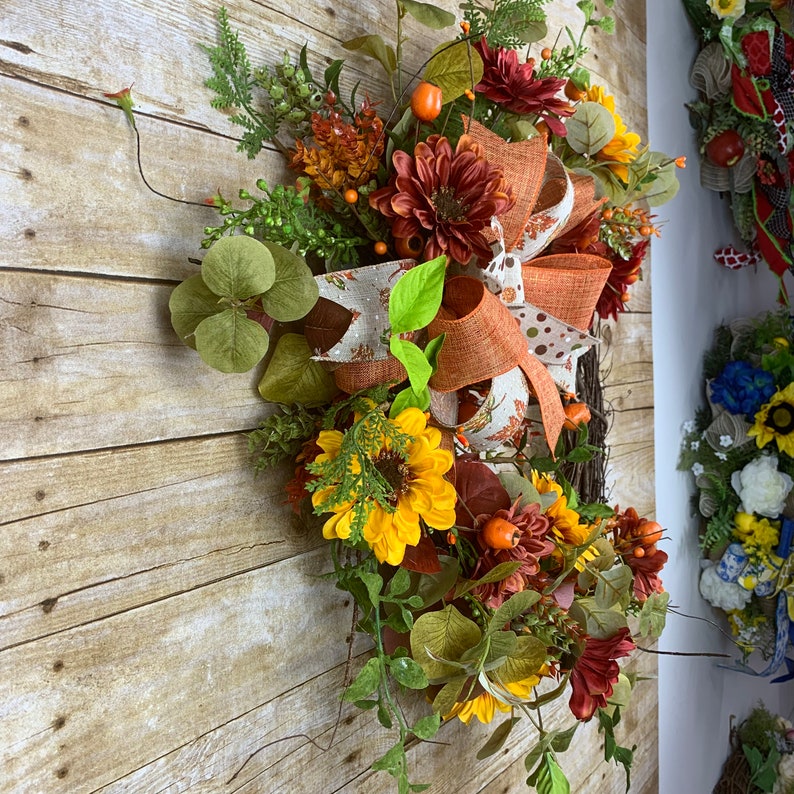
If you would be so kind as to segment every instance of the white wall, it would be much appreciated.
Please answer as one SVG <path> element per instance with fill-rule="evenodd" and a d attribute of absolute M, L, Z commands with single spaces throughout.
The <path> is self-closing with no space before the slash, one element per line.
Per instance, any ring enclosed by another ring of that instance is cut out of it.
<path fill-rule="evenodd" d="M 648 0 L 648 113 L 651 146 L 674 156 L 686 155 L 690 166 L 679 174 L 682 185 L 678 197 L 658 211 L 666 223 L 652 250 L 653 340 L 654 355 L 657 518 L 672 538 L 663 545 L 671 557 L 662 577 L 673 603 L 686 613 L 719 620 L 719 614 L 698 596 L 697 523 L 690 510 L 691 476 L 676 470 L 682 423 L 693 416 L 702 399 L 701 357 L 711 342 L 713 328 L 722 321 L 775 306 L 777 281 L 768 270 L 730 272 L 719 267 L 712 259 L 713 250 L 739 240 L 732 231 L 727 206 L 717 194 L 700 188 L 696 144 L 684 104 L 696 96 L 687 79 L 698 46 L 695 35 L 678 0 Z M 704 794 L 712 790 L 727 754 L 730 714 L 742 718 L 760 698 L 774 711 L 788 715 L 794 707 L 794 683 L 777 684 L 717 667 L 712 659 L 662 656 L 659 663 L 660 739 L 660 794 Z M 662 650 L 692 652 L 731 652 L 730 643 L 708 624 L 671 615 L 659 646 Z"/>

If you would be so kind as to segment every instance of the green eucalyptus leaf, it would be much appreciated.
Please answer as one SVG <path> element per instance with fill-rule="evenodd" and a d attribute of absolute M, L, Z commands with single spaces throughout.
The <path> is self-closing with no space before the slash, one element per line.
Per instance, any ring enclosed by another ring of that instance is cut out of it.
<path fill-rule="evenodd" d="M 236 235 L 221 238 L 209 249 L 202 262 L 201 273 L 207 287 L 218 296 L 241 300 L 266 292 L 273 285 L 275 278 L 275 266 L 272 255 L 265 245 L 251 237 L 244 235 Z"/>
<path fill-rule="evenodd" d="M 462 615 L 451 603 L 441 610 L 425 613 L 418 618 L 411 633 L 411 649 L 413 658 L 421 665 L 429 679 L 438 680 L 458 675 L 457 668 L 440 662 L 428 655 L 428 651 L 437 657 L 454 661 L 458 660 L 468 649 L 477 645 L 481 637 L 481 632 L 477 624 Z"/>
<path fill-rule="evenodd" d="M 587 634 L 598 639 L 605 640 L 613 636 L 622 628 L 628 627 L 627 620 L 625 615 L 617 604 L 609 608 L 600 607 L 592 596 L 574 600 L 568 612 L 585 630 Z"/>
<path fill-rule="evenodd" d="M 402 657 L 397 659 L 392 659 L 389 663 L 389 667 L 392 675 L 399 684 L 411 689 L 425 689 L 428 685 L 428 680 L 426 675 L 421 666 L 410 657 Z"/>
<path fill-rule="evenodd" d="M 498 564 L 482 577 L 476 580 L 472 580 L 460 579 L 456 586 L 455 593 L 455 597 L 458 598 L 466 593 L 483 584 L 493 583 L 501 581 L 507 578 L 517 571 L 523 564 L 519 561 L 509 561 Z"/>
<path fill-rule="evenodd" d="M 480 82 L 483 74 L 483 65 L 482 60 L 478 53 L 466 41 L 458 41 L 441 44 L 435 49 L 423 75 L 423 79 L 441 88 L 444 104 L 453 101 Z"/>
<path fill-rule="evenodd" d="M 433 5 L 415 0 L 399 0 L 400 3 L 411 16 L 425 26 L 435 30 L 439 30 L 455 24 L 456 19 L 455 15 L 445 10 Z"/>
<path fill-rule="evenodd" d="M 575 152 L 592 156 L 598 152 L 612 140 L 616 133 L 616 127 L 614 119 L 608 109 L 596 102 L 581 102 L 575 112 L 566 122 L 566 141 Z"/>
<path fill-rule="evenodd" d="M 660 637 L 665 626 L 669 593 L 664 592 L 662 593 L 652 593 L 645 601 L 640 612 L 639 623 L 639 634 L 644 637 L 649 635 L 656 638 Z"/>
<path fill-rule="evenodd" d="M 412 268 L 405 272 L 394 285 L 389 296 L 389 321 L 393 335 L 425 328 L 434 318 L 441 304 L 446 268 L 446 258 L 441 256 Z"/>
<path fill-rule="evenodd" d="M 412 342 L 401 339 L 393 334 L 390 338 L 390 353 L 404 365 L 408 375 L 412 390 L 418 395 L 423 393 L 432 374 L 432 368 L 421 349 Z"/>
<path fill-rule="evenodd" d="M 575 722 L 571 727 L 563 731 L 557 731 L 553 732 L 550 745 L 555 752 L 563 752 L 567 751 L 575 734 L 577 729 L 581 723 Z"/>
<path fill-rule="evenodd" d="M 548 33 L 548 28 L 546 22 L 542 20 L 535 20 L 523 18 L 517 18 L 511 31 L 512 35 L 519 39 L 525 44 L 529 44 L 540 41 L 546 37 Z"/>
<path fill-rule="evenodd" d="M 362 700 L 374 692 L 379 687 L 381 674 L 379 662 L 377 658 L 371 658 L 365 664 L 343 694 L 342 699 L 347 702 L 354 702 Z"/>
<path fill-rule="evenodd" d="M 229 308 L 217 314 L 207 317 L 199 323 L 195 330 L 196 349 L 201 357 L 209 366 L 226 373 L 240 373 L 248 371 L 261 360 L 267 351 L 269 344 L 269 336 L 261 325 L 247 318 L 245 311 L 239 308 Z"/>
<path fill-rule="evenodd" d="M 219 297 L 207 288 L 200 273 L 185 280 L 174 289 L 169 300 L 169 305 L 172 326 L 179 337 L 189 346 L 195 349 L 196 345 L 193 334 L 200 322 L 206 318 L 223 311 L 224 305 L 219 302 Z"/>
<path fill-rule="evenodd" d="M 285 322 L 296 320 L 306 315 L 316 303 L 319 295 L 319 287 L 304 259 L 281 246 L 265 240 L 265 245 L 272 255 L 275 267 L 275 280 L 271 288 L 260 297 L 265 312 L 276 321 Z"/>
<path fill-rule="evenodd" d="M 266 371 L 259 385 L 259 392 L 264 400 L 287 405 L 301 403 L 308 406 L 328 403 L 339 391 L 331 374 L 326 371 L 320 363 L 311 359 L 312 354 L 304 336 L 299 334 L 284 334 L 278 341 Z"/>
<path fill-rule="evenodd" d="M 397 67 L 397 58 L 394 50 L 389 44 L 388 46 L 380 35 L 373 34 L 358 37 L 349 40 L 342 43 L 343 48 L 352 51 L 359 51 L 375 59 L 381 64 L 388 75 L 391 76 Z"/>
<path fill-rule="evenodd" d="M 643 198 L 647 201 L 650 207 L 657 207 L 666 203 L 676 196 L 679 190 L 680 185 L 674 164 L 670 164 L 655 173 L 655 178 L 642 193 Z"/>
<path fill-rule="evenodd" d="M 633 577 L 630 567 L 626 565 L 620 565 L 600 573 L 596 584 L 595 601 L 598 606 L 607 609 L 617 604 L 625 608 L 631 597 Z"/>

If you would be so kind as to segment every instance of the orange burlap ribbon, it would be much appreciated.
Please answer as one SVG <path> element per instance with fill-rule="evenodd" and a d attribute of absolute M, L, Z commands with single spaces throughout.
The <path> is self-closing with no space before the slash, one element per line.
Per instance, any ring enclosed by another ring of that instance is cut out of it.
<path fill-rule="evenodd" d="M 522 277 L 526 301 L 577 329 L 586 330 L 590 327 L 597 302 L 607 280 L 612 266 L 607 259 L 593 255 L 572 253 L 537 257 L 522 264 Z"/>
<path fill-rule="evenodd" d="M 505 250 L 510 251 L 522 240 L 527 223 L 540 194 L 545 172 L 548 149 L 546 138 L 540 135 L 530 139 L 508 143 L 501 137 L 477 122 L 464 117 L 464 127 L 473 140 L 482 146 L 488 163 L 502 169 L 507 184 L 511 186 L 515 203 L 509 211 L 498 217 L 503 230 Z M 496 233 L 489 229 L 484 229 L 483 234 L 490 243 L 497 239 Z"/>
<path fill-rule="evenodd" d="M 390 355 L 384 359 L 369 361 L 352 362 L 339 365 L 333 372 L 334 379 L 338 388 L 345 393 L 349 394 L 381 384 L 391 382 L 400 383 L 407 379 L 407 372 L 399 360 Z"/>
<path fill-rule="evenodd" d="M 428 327 L 428 335 L 431 340 L 443 333 L 447 335 L 438 356 L 438 370 L 430 381 L 431 388 L 444 392 L 454 391 L 468 385 L 488 380 L 517 366 L 521 367 L 539 403 L 545 436 L 550 449 L 554 451 L 565 417 L 558 389 L 545 366 L 528 352 L 528 346 L 514 318 L 506 306 L 477 279 L 459 275 L 447 281 L 440 310 Z"/>
<path fill-rule="evenodd" d="M 607 201 L 607 197 L 595 198 L 595 179 L 591 176 L 569 172 L 569 176 L 572 182 L 574 190 L 574 205 L 568 220 L 555 236 L 562 236 L 572 230 Z"/>

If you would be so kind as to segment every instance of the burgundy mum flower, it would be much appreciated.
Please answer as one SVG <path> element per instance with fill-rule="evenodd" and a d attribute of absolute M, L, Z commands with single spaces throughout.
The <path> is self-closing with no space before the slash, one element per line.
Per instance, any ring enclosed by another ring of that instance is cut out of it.
<path fill-rule="evenodd" d="M 540 571 L 539 560 L 551 554 L 556 547 L 553 541 L 546 538 L 551 525 L 549 519 L 540 513 L 540 505 L 532 503 L 519 509 L 520 496 L 509 510 L 501 509 L 491 516 L 483 515 L 477 516 L 477 524 L 482 527 L 489 518 L 501 518 L 511 523 L 522 533 L 516 546 L 508 549 L 490 549 L 477 534 L 477 544 L 480 550 L 480 555 L 472 576 L 473 580 L 481 578 L 499 564 L 507 562 L 520 562 L 521 566 L 510 576 L 498 582 L 481 585 L 472 591 L 490 608 L 497 608 L 511 595 L 529 588 Z"/>
<path fill-rule="evenodd" d="M 483 60 L 484 70 L 482 79 L 474 89 L 506 110 L 521 115 L 535 115 L 544 120 L 553 134 L 565 137 L 566 129 L 560 118 L 572 115 L 573 109 L 565 99 L 557 97 L 557 93 L 564 87 L 566 80 L 553 77 L 535 79 L 532 63 L 519 63 L 517 51 L 498 47 L 491 50 L 483 37 L 474 45 Z"/>
<path fill-rule="evenodd" d="M 631 638 L 629 629 L 624 627 L 611 637 L 605 640 L 587 637 L 583 653 L 576 661 L 570 676 L 572 691 L 569 706 L 574 716 L 583 721 L 591 719 L 597 708 L 604 708 L 607 704 L 607 698 L 613 693 L 613 685 L 617 681 L 620 669 L 616 659 L 627 656 L 637 647 Z"/>
<path fill-rule="evenodd" d="M 369 201 L 371 206 L 392 220 L 393 237 L 408 239 L 416 235 L 428 239 L 424 250 L 426 260 L 446 253 L 461 264 L 467 264 L 474 255 L 490 261 L 491 250 L 482 232 L 490 223 L 492 216 L 506 213 L 514 204 L 511 188 L 506 184 L 502 169 L 489 164 L 480 145 L 464 133 L 454 150 L 446 137 L 433 135 L 415 147 L 414 156 L 398 149 L 393 156 L 395 174 L 388 185 L 370 194 Z"/>

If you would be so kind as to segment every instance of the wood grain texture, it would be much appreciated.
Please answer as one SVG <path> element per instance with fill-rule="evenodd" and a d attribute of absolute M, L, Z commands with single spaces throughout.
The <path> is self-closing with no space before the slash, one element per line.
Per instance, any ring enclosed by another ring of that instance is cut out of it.
<path fill-rule="evenodd" d="M 252 162 L 236 150 L 240 131 L 209 104 L 207 57 L 198 44 L 215 42 L 219 0 L 6 0 L 0 20 L 0 228 L 5 245 L 0 260 L 0 737 L 0 788 L 10 794 L 288 792 L 367 794 L 391 791 L 391 779 L 367 768 L 395 739 L 370 714 L 345 706 L 335 730 L 352 614 L 344 596 L 318 576 L 331 565 L 317 529 L 294 522 L 282 499 L 287 468 L 254 479 L 242 434 L 271 410 L 257 396 L 258 371 L 234 377 L 213 372 L 174 337 L 166 305 L 173 285 L 196 271 L 203 226 L 218 223 L 214 210 L 158 198 L 143 185 L 135 163 L 135 138 L 123 115 L 103 94 L 133 83 L 144 173 L 155 188 L 177 199 L 199 202 L 217 191 L 230 198 L 262 177 L 274 184 L 293 178 L 275 151 L 264 151 Z M 224 3 L 255 64 L 275 61 L 286 47 L 294 56 L 305 42 L 311 67 L 320 71 L 334 58 L 346 58 L 345 89 L 360 81 L 359 95 L 390 96 L 380 69 L 340 45 L 351 36 L 377 32 L 394 41 L 392 0 L 308 4 L 231 0 Z M 612 330 L 607 397 L 615 410 L 609 441 L 614 494 L 622 503 L 653 510 L 649 291 L 643 283 L 633 294 L 632 310 Z M 438 744 L 418 743 L 409 749 L 413 780 L 431 783 L 430 792 L 505 794 L 524 790 L 523 761 L 535 733 L 525 720 L 503 754 L 481 763 L 473 757 L 492 729 L 453 722 L 442 728 Z M 645 133 L 645 14 L 642 0 L 617 0 L 615 37 L 594 33 L 586 63 L 615 100 L 626 124 Z M 655 777 L 656 688 L 651 680 L 640 684 L 621 729 L 643 748 L 635 763 L 633 792 L 652 794 Z M 581 743 L 564 757 L 574 792 L 622 792 L 622 770 L 601 764 L 601 739 L 592 723 L 581 730 Z M 410 73 L 447 34 L 426 32 L 408 20 L 404 53 Z M 549 3 L 549 44 L 582 17 L 573 0 Z M 563 701 L 546 715 L 548 725 L 571 724 Z M 354 668 L 367 658 L 361 637 L 354 646 Z M 641 655 L 633 664 L 652 676 L 654 660 Z M 420 713 L 426 704 L 407 697 L 409 713 Z"/>

